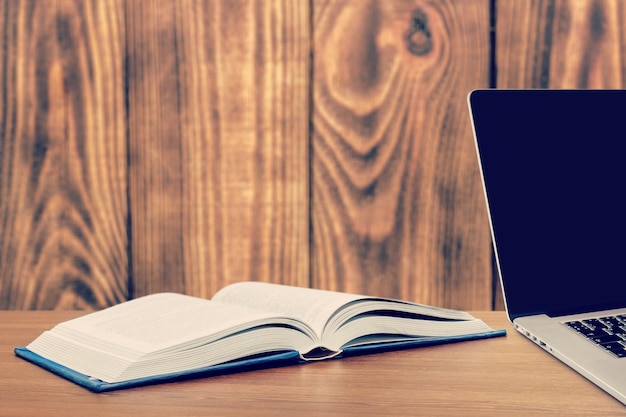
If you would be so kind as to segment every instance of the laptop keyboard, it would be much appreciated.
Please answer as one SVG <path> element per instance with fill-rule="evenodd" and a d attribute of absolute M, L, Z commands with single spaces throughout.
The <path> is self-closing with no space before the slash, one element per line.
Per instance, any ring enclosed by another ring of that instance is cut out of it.
<path fill-rule="evenodd" d="M 603 349 L 620 358 L 626 357 L 626 315 L 615 315 L 577 321 L 563 322 L 566 326 L 580 334 Z"/>

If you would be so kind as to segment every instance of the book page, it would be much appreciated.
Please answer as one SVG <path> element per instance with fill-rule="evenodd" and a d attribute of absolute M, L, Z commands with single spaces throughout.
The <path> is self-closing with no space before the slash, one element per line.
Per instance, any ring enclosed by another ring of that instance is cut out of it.
<path fill-rule="evenodd" d="M 86 338 L 97 339 L 97 345 L 102 346 L 109 344 L 126 347 L 130 352 L 145 353 L 212 335 L 216 338 L 224 336 L 235 329 L 243 329 L 251 322 L 269 320 L 277 315 L 266 312 L 251 310 L 240 306 L 225 304 L 180 294 L 163 293 L 139 298 L 122 304 L 59 324 L 54 330 L 66 336 Z"/>
<path fill-rule="evenodd" d="M 275 313 L 295 318 L 309 324 L 321 339 L 325 325 L 331 316 L 340 308 L 347 303 L 364 298 L 363 296 L 351 294 L 275 284 L 260 282 L 242 282 L 226 286 L 214 296 L 213 300 Z"/>

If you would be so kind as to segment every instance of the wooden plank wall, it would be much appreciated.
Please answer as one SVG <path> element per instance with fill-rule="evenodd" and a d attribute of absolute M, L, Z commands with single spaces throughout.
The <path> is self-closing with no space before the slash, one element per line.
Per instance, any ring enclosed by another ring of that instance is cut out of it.
<path fill-rule="evenodd" d="M 208 297 L 224 285 L 237 280 L 264 280 L 305 286 L 309 284 L 308 166 L 310 27 L 309 4 L 301 1 L 214 1 L 127 1 L 129 129 L 129 176 L 132 296 L 165 290 L 183 292 Z"/>
<path fill-rule="evenodd" d="M 208 297 L 225 284 L 238 280 L 262 280 L 396 297 L 455 308 L 486 309 L 503 307 L 493 268 L 487 220 L 477 169 L 465 97 L 472 88 L 497 87 L 574 88 L 624 88 L 624 4 L 618 0 L 517 1 L 513 0 L 263 0 L 0 0 L 0 309 L 94 309 L 155 291 L 178 291 Z"/>
<path fill-rule="evenodd" d="M 473 88 L 488 86 L 490 62 L 489 2 L 480 0 L 432 2 L 368 1 L 314 1 L 314 28 L 312 168 L 312 276 L 314 285 L 321 287 L 418 299 L 434 304 L 460 307 L 491 308 L 492 274 L 489 237 L 465 95 Z"/>
<path fill-rule="evenodd" d="M 125 89 L 126 29 L 124 3 L 120 1 L 27 1 L 1 0 L 0 5 L 0 181 L 0 307 L 6 309 L 94 308 L 116 302 L 128 296 L 128 210 L 127 117 Z"/>

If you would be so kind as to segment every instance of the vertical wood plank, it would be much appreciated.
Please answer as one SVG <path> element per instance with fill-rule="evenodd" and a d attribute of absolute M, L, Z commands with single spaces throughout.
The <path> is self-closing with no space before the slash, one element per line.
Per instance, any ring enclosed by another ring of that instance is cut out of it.
<path fill-rule="evenodd" d="M 361 1 L 315 0 L 314 4 L 313 179 L 312 202 L 313 286 L 403 298 L 456 308 L 491 309 L 492 271 L 489 230 L 478 171 L 465 95 L 472 89 L 489 86 L 489 0 L 456 1 Z"/>
<path fill-rule="evenodd" d="M 36 309 L 99 308 L 125 299 L 128 264 L 126 224 L 126 180 L 124 70 L 125 39 L 123 4 L 119 1 L 88 1 L 60 0 L 54 1 L 0 0 L 0 40 L 2 47 L 0 66 L 0 309 Z"/>
<path fill-rule="evenodd" d="M 307 2 L 279 1 L 182 0 L 158 1 L 128 0 L 130 175 L 129 189 L 132 218 L 132 250 L 134 295 L 170 290 L 208 297 L 224 285 L 237 280 L 258 280 L 308 285 L 308 141 L 309 7 Z"/>
<path fill-rule="evenodd" d="M 497 88 L 596 88 L 619 89 L 626 87 L 626 3 L 618 0 L 559 0 L 522 2 L 513 0 L 499 0 L 497 4 L 496 31 Z M 503 310 L 504 302 L 498 285 L 495 307 Z"/>
<path fill-rule="evenodd" d="M 496 85 L 500 88 L 624 88 L 626 71 L 626 4 L 619 0 L 557 0 L 520 2 L 512 0 L 497 1 L 496 52 L 498 72 Z"/>

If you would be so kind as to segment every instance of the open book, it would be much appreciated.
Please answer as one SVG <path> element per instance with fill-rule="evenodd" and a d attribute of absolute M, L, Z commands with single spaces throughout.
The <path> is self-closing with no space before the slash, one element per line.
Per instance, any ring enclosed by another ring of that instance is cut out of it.
<path fill-rule="evenodd" d="M 499 336 L 505 334 L 504 330 L 496 331 L 466 312 L 432 307 L 403 301 L 258 282 L 244 282 L 230 285 L 222 289 L 210 300 L 172 293 L 160 293 L 139 298 L 56 325 L 53 329 L 45 332 L 27 346 L 14 349 L 17 355 L 94 391 L 104 391 L 166 381 L 192 375 L 218 373 L 318 360 L 355 354 L 423 345 Z"/>

